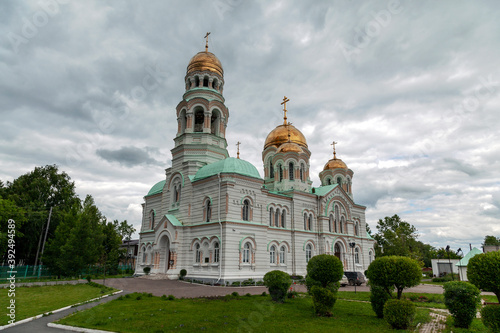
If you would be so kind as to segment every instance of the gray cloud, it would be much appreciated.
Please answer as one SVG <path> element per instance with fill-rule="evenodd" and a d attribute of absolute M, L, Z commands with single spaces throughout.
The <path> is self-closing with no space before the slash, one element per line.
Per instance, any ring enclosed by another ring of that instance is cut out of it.
<path fill-rule="evenodd" d="M 132 167 L 143 164 L 157 165 L 161 167 L 162 163 L 156 160 L 150 156 L 150 151 L 158 151 L 158 149 L 142 149 L 135 147 L 122 147 L 118 150 L 102 149 L 97 149 L 96 154 L 102 158 L 110 162 L 117 162 L 127 167 Z"/>

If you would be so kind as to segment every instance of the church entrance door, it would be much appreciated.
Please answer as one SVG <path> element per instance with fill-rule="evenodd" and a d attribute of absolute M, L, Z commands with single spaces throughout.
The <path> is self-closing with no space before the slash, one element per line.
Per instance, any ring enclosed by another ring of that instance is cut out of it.
<path fill-rule="evenodd" d="M 168 269 L 170 268 L 170 262 L 171 258 L 170 257 L 170 242 L 168 236 L 164 235 L 160 240 L 160 268 L 160 272 L 167 273 Z"/>

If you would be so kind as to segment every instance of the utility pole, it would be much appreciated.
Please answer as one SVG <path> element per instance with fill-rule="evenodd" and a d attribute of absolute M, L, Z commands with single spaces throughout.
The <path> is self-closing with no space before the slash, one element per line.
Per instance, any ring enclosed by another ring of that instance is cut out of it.
<path fill-rule="evenodd" d="M 49 212 L 49 216 L 47 226 L 45 233 L 44 240 L 42 246 L 41 254 L 40 257 L 42 258 L 43 256 L 44 248 L 48 232 L 50 225 L 51 216 L 52 210 L 53 207 L 51 207 Z M 39 271 L 38 278 L 40 278 L 41 272 L 41 267 L 43 264 L 41 258 L 40 260 Z"/>

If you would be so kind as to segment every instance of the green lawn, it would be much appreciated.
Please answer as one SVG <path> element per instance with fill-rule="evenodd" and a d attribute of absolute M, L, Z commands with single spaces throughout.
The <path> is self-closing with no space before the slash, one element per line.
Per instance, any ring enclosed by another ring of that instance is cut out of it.
<path fill-rule="evenodd" d="M 121 332 L 165 332 L 175 330 L 182 330 L 186 332 L 202 330 L 222 332 L 323 332 L 327 331 L 344 332 L 394 332 L 384 320 L 376 318 L 369 303 L 364 303 L 341 300 L 337 300 L 333 311 L 334 315 L 330 318 L 322 318 L 314 315 L 311 298 L 303 294 L 296 298 L 287 300 L 284 304 L 276 304 L 271 301 L 269 296 L 243 296 L 236 298 L 227 297 L 223 299 L 184 299 L 168 300 L 144 294 L 134 293 L 121 298 L 72 315 L 59 321 L 61 324 Z M 415 324 L 430 320 L 427 309 L 419 308 Z"/>
<path fill-rule="evenodd" d="M 403 293 L 403 297 L 405 297 L 413 301 L 416 306 L 419 307 L 446 309 L 444 302 L 444 298 L 443 294 L 417 293 L 407 293 Z M 339 299 L 355 300 L 366 301 L 370 302 L 370 292 L 359 292 L 355 293 L 350 291 L 339 291 L 337 295 Z"/>
<path fill-rule="evenodd" d="M 108 288 L 103 289 L 85 284 L 79 284 L 77 285 L 65 285 L 47 286 L 25 287 L 17 287 L 15 291 L 16 321 L 17 321 L 77 303 L 86 301 L 98 297 L 116 290 Z M 8 289 L 0 289 L 0 309 L 2 309 L 2 314 L 0 317 L 0 326 L 8 324 L 9 319 L 5 314 L 11 298 L 8 295 Z"/>

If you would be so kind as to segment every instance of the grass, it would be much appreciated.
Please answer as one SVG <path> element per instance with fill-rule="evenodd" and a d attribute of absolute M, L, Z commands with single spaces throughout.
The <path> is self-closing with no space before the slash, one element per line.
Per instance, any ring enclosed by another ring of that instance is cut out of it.
<path fill-rule="evenodd" d="M 369 303 L 354 302 L 342 300 L 337 301 L 333 310 L 333 317 L 325 318 L 314 315 L 311 298 L 302 294 L 297 298 L 289 299 L 283 304 L 276 304 L 271 301 L 269 296 L 247 296 L 235 297 L 227 296 L 223 298 L 213 299 L 202 298 L 196 299 L 182 299 L 170 300 L 145 294 L 134 293 L 100 305 L 88 310 L 71 315 L 59 321 L 60 324 L 121 332 L 164 332 L 174 330 L 182 330 L 187 332 L 202 330 L 222 332 L 248 331 L 259 332 L 322 332 L 326 331 L 345 332 L 394 332 L 384 320 L 376 317 Z M 418 308 L 415 324 L 430 321 L 429 310 Z"/>
<path fill-rule="evenodd" d="M 412 300 L 417 307 L 433 308 L 446 309 L 444 302 L 444 298 L 443 294 L 417 293 L 403 293 L 403 297 Z M 370 302 L 370 292 L 360 292 L 354 293 L 350 291 L 339 291 L 337 295 L 339 299 L 351 300 L 366 301 Z"/>
<path fill-rule="evenodd" d="M 17 287 L 15 291 L 16 321 L 31 317 L 77 303 L 86 301 L 117 290 L 101 286 L 97 287 L 86 284 L 80 284 L 78 285 L 37 286 L 29 287 Z M 0 289 L 0 309 L 2 309 L 2 316 L 0 316 L 0 326 L 8 324 L 10 318 L 5 315 L 6 308 L 9 304 L 11 298 L 7 296 L 9 289 Z"/>
<path fill-rule="evenodd" d="M 449 315 L 446 322 L 446 329 L 443 331 L 446 333 L 489 333 L 489 331 L 484 325 L 481 320 L 482 319 L 474 319 L 472 323 L 468 329 L 454 327 L 453 324 L 453 318 Z"/>

